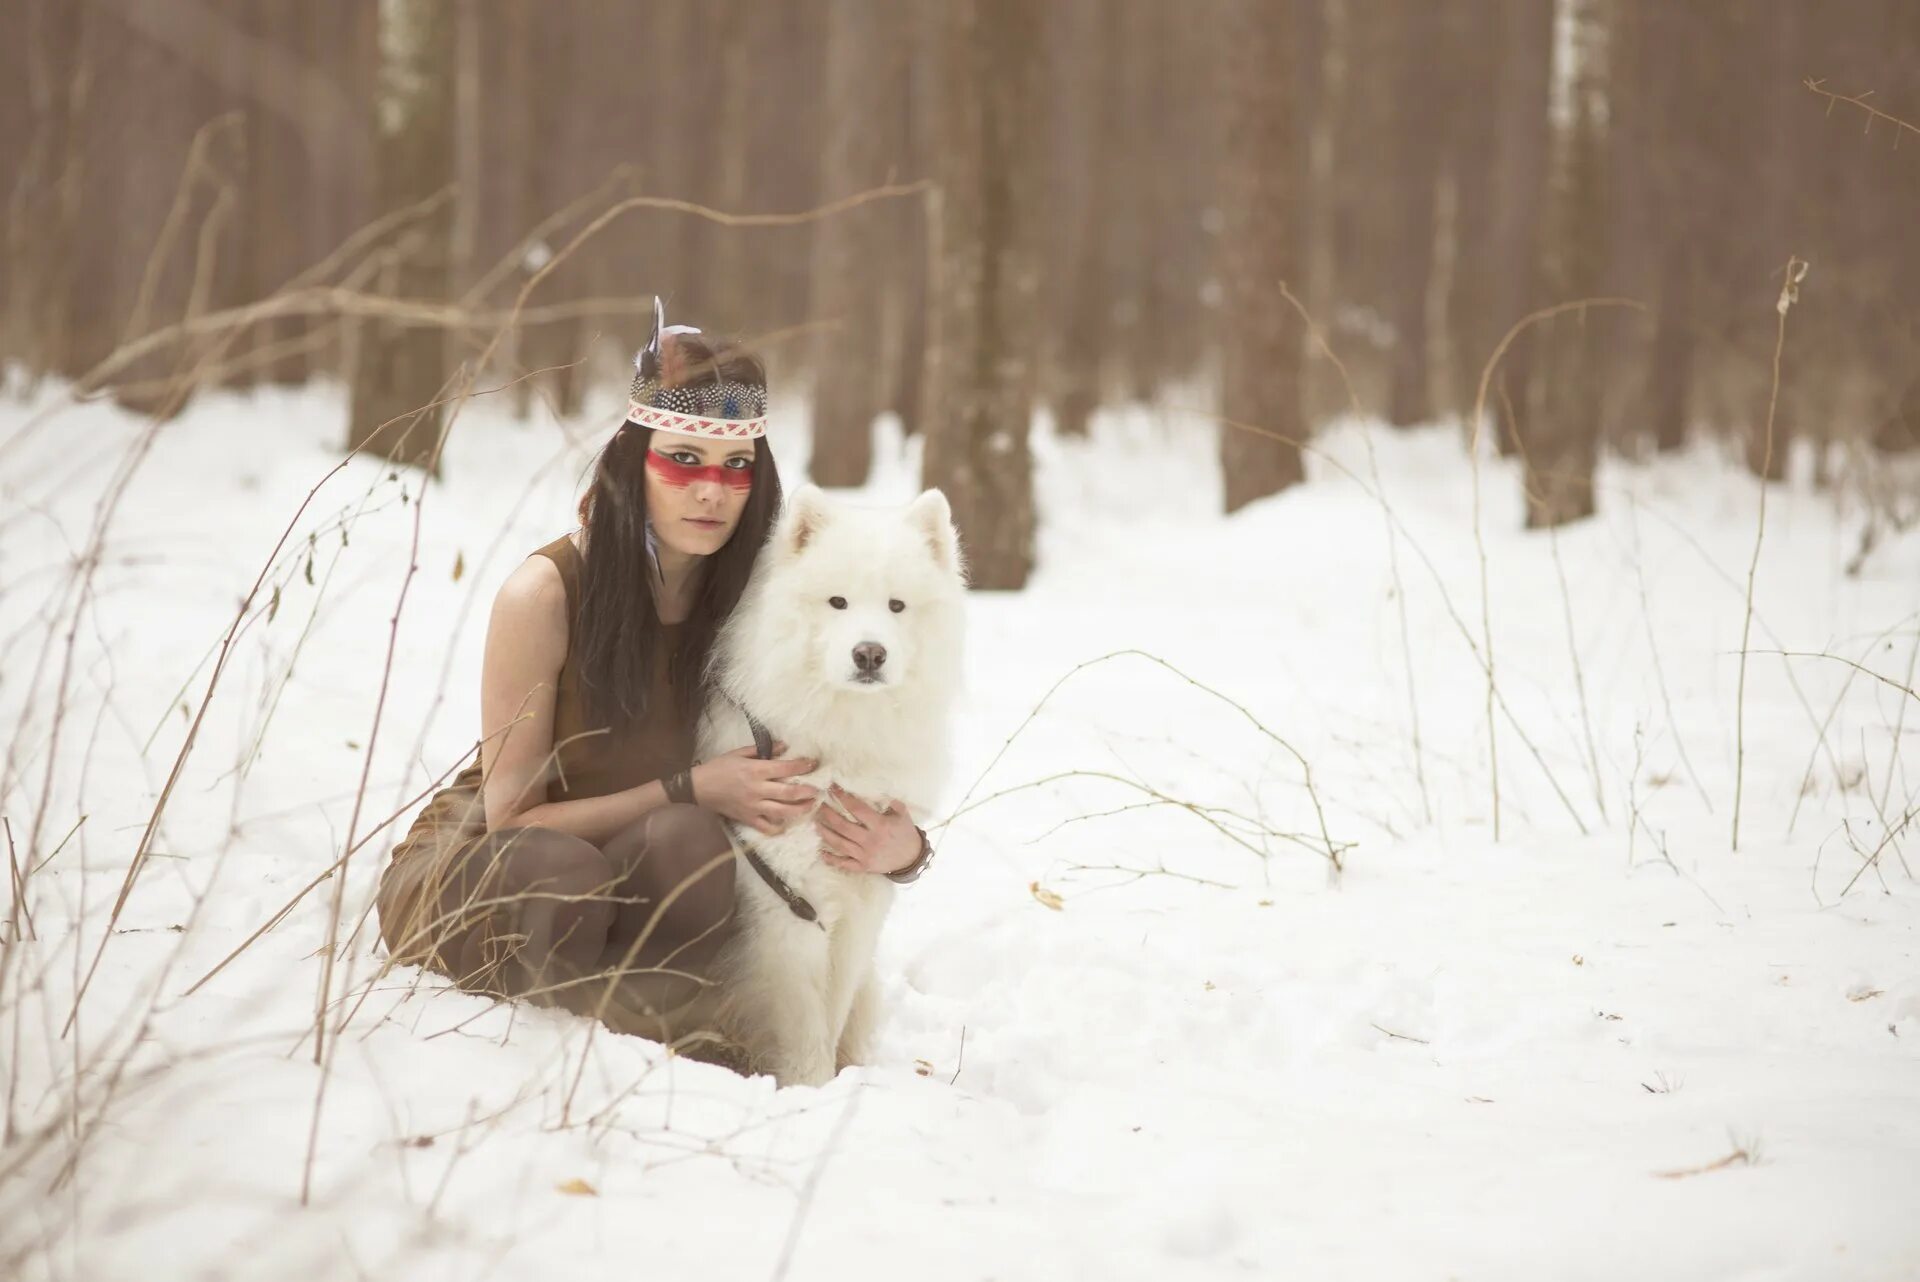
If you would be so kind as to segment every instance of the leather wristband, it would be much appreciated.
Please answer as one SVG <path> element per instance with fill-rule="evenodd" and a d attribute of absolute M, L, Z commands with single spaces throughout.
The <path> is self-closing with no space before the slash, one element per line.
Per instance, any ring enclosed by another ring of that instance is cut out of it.
<path fill-rule="evenodd" d="M 885 874 L 889 880 L 897 884 L 909 884 L 917 880 L 931 864 L 934 856 L 934 851 L 926 832 L 915 825 L 921 839 L 921 850 L 915 861 L 906 868 Z"/>
<path fill-rule="evenodd" d="M 693 789 L 690 770 L 680 770 L 662 780 L 663 789 L 669 802 L 679 804 L 697 804 Z"/>

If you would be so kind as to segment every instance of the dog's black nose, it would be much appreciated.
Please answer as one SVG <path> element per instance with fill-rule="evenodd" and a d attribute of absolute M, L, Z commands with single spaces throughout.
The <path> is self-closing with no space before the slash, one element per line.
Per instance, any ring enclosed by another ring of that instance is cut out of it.
<path fill-rule="evenodd" d="M 862 642 L 854 647 L 852 653 L 856 667 L 861 673 L 870 674 L 877 673 L 885 663 L 886 650 L 883 645 L 873 642 Z"/>

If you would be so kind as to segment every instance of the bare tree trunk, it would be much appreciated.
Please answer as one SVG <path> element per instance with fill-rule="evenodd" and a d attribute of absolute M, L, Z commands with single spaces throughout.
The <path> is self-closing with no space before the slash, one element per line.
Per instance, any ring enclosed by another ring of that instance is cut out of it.
<path fill-rule="evenodd" d="M 24 19 L 7 42 L 22 56 L 29 130 L 20 140 L 24 152 L 19 169 L 9 169 L 5 187 L 7 295 L 5 352 L 23 355 L 34 374 L 73 370 L 78 364 L 74 351 L 72 292 L 77 249 L 75 242 L 84 158 L 84 123 L 90 78 L 83 52 L 87 5 L 76 0 L 31 0 Z"/>
<path fill-rule="evenodd" d="M 1469 37 L 1460 47 L 1459 81 L 1474 87 L 1453 115 L 1446 165 L 1453 176 L 1453 279 L 1447 306 L 1456 404 L 1463 420 L 1473 413 L 1473 400 L 1480 389 L 1480 371 L 1512 321 L 1494 316 L 1494 289 L 1499 276 L 1514 269 L 1498 239 L 1495 198 L 1498 181 L 1498 121 L 1496 95 L 1477 88 L 1499 83 L 1501 54 L 1500 41 Z"/>
<path fill-rule="evenodd" d="M 1629 18 L 1636 41 L 1636 84 L 1646 101 L 1623 107 L 1625 127 L 1637 130 L 1638 150 L 1633 162 L 1642 173 L 1636 189 L 1645 201 L 1645 212 L 1628 228 L 1645 232 L 1653 275 L 1655 311 L 1642 412 L 1657 451 L 1674 452 L 1685 446 L 1691 418 L 1697 332 L 1697 229 L 1691 217 L 1696 203 L 1687 190 L 1696 183 L 1687 137 L 1664 127 L 1665 122 L 1692 117 L 1694 105 L 1687 96 L 1699 89 L 1685 66 L 1693 32 L 1684 9 L 1647 0 L 1630 0 Z"/>
<path fill-rule="evenodd" d="M 1304 479 L 1300 446 L 1305 434 L 1300 385 L 1303 331 L 1295 313 L 1280 294 L 1280 283 L 1295 279 L 1293 121 L 1292 5 L 1234 0 L 1220 29 L 1226 124 L 1220 191 L 1221 220 L 1220 249 L 1225 302 L 1221 340 L 1223 418 L 1262 429 L 1284 440 L 1223 424 L 1220 440 L 1228 513 Z"/>
<path fill-rule="evenodd" d="M 875 357 L 880 345 L 881 286 L 892 265 L 878 253 L 893 209 L 868 205 L 822 222 L 815 231 L 811 311 L 822 326 L 813 345 L 812 479 L 822 486 L 857 486 L 866 482 L 872 463 L 872 423 L 880 408 L 885 370 Z M 896 96 L 889 67 L 897 65 L 882 16 L 893 12 L 868 0 L 828 0 L 826 43 L 826 137 L 822 160 L 822 192 L 830 200 L 879 184 L 887 174 L 886 120 Z"/>
<path fill-rule="evenodd" d="M 312 216 L 313 153 L 302 136 L 281 116 L 251 102 L 245 108 L 245 177 L 240 240 L 245 250 L 240 272 L 240 302 L 264 298 L 300 272 L 311 237 L 306 232 Z M 312 329 L 309 319 L 285 316 L 254 328 L 249 345 L 253 349 L 293 346 L 250 374 L 249 379 L 288 385 L 305 383 L 310 369 L 308 354 L 296 346 Z M 299 16 L 291 0 L 250 0 L 235 11 L 238 26 L 260 41 L 274 44 L 288 58 L 307 57 L 297 30 Z"/>
<path fill-rule="evenodd" d="M 1127 93 L 1122 62 L 1130 6 L 1105 4 L 1098 0 L 1076 0 L 1051 7 L 1056 64 L 1071 69 L 1055 82 L 1057 127 L 1049 140 L 1058 206 L 1050 211 L 1051 265 L 1061 304 L 1050 319 L 1055 339 L 1049 346 L 1050 396 L 1059 432 L 1068 436 L 1085 436 L 1101 400 L 1104 360 L 1110 349 L 1111 266 L 1102 252 L 1102 230 L 1111 213 L 1105 194 L 1129 181 L 1133 160 L 1121 135 L 1117 110 Z"/>
<path fill-rule="evenodd" d="M 518 209 L 521 225 L 515 233 L 522 235 L 605 176 L 582 161 L 582 146 L 569 124 L 570 108 L 566 97 L 550 88 L 581 55 L 579 24 L 543 21 L 523 5 L 513 4 L 513 20 L 528 46 L 522 77 L 528 88 L 527 97 L 516 105 L 528 145 Z M 562 320 L 521 327 L 516 338 L 521 372 L 545 371 L 522 384 L 528 397 L 544 392 L 558 416 L 569 417 L 579 412 L 585 382 L 580 363 L 578 322 Z M 580 275 L 584 263 L 576 257 L 558 265 L 547 281 L 555 297 L 585 289 Z M 638 214 L 646 260 L 657 264 L 665 219 Z M 526 268 L 534 271 L 575 233 L 577 226 L 566 226 L 549 235 L 548 242 L 534 247 Z M 664 40 L 684 34 L 663 21 L 653 28 L 652 37 Z M 676 42 L 662 46 L 669 60 L 685 54 Z M 528 270 L 513 277 L 516 292 L 526 279 Z M 661 292 L 673 297 L 671 285 L 662 285 Z M 671 136 L 668 130 L 648 132 Z"/>
<path fill-rule="evenodd" d="M 1311 104 L 1307 132 L 1302 243 L 1305 292 L 1303 296 L 1310 314 L 1323 329 L 1333 323 L 1336 256 L 1334 242 L 1337 195 L 1336 140 L 1347 89 L 1348 0 L 1310 0 L 1301 43 L 1307 48 L 1303 104 Z M 1314 347 L 1309 349 L 1303 375 L 1303 400 L 1310 418 L 1332 403 L 1347 412 L 1347 397 L 1333 370 Z"/>
<path fill-rule="evenodd" d="M 1684 446 L 1688 430 L 1695 336 L 1692 309 L 1692 256 L 1687 246 L 1676 238 L 1667 241 L 1659 283 L 1658 307 L 1648 379 L 1646 409 L 1656 448 L 1662 452 L 1675 452 Z"/>
<path fill-rule="evenodd" d="M 1439 58 L 1442 12 L 1426 0 L 1415 0 L 1403 7 L 1397 27 L 1396 69 L 1392 84 L 1395 101 L 1393 138 L 1395 190 L 1393 194 L 1395 286 L 1389 300 L 1394 331 L 1388 409 L 1388 420 L 1397 427 L 1425 423 L 1432 418 L 1429 366 L 1428 292 L 1434 267 L 1437 183 L 1449 104 L 1443 58 Z"/>
<path fill-rule="evenodd" d="M 378 205 L 383 212 L 399 209 L 434 195 L 450 181 L 454 162 L 452 133 L 454 9 L 438 0 L 386 0 L 380 12 L 381 80 L 377 109 Z M 444 332 L 432 326 L 401 327 L 375 321 L 362 327 L 358 366 L 354 376 L 348 445 L 406 465 L 438 464 L 438 443 L 443 414 L 433 403 L 441 396 L 449 373 Z M 435 215 L 418 221 L 393 244 L 396 260 L 387 281 L 394 295 L 409 299 L 439 300 L 448 297 L 450 210 L 444 201 Z"/>
<path fill-rule="evenodd" d="M 1497 0 L 1502 44 L 1496 70 L 1494 221 L 1490 253 L 1496 265 L 1489 291 L 1492 335 L 1498 340 L 1537 305 L 1540 206 L 1547 179 L 1548 97 L 1554 0 Z M 1486 410 L 1501 453 L 1511 455 L 1533 409 L 1535 386 L 1532 372 L 1535 335 L 1525 333 L 1509 349 L 1496 371 Z"/>
<path fill-rule="evenodd" d="M 974 587 L 1008 590 L 1024 586 L 1034 562 L 1034 511 L 1029 433 L 1034 391 L 1038 270 L 1035 239 L 1032 111 L 1037 98 L 1039 15 L 1028 0 L 956 0 L 946 9 L 939 78 L 941 208 L 934 367 L 928 391 L 925 479 L 946 492 L 962 537 Z"/>
<path fill-rule="evenodd" d="M 1560 0 L 1573 24 L 1572 65 L 1560 73 L 1566 100 L 1556 105 L 1550 227 L 1544 274 L 1557 302 L 1597 295 L 1606 259 L 1605 145 L 1607 29 L 1599 0 Z M 1528 528 L 1555 526 L 1591 515 L 1595 511 L 1593 481 L 1599 451 L 1603 386 L 1601 369 L 1606 346 L 1601 328 L 1583 311 L 1548 319 L 1542 327 L 1544 410 L 1537 418 L 1521 421 Z"/>
<path fill-rule="evenodd" d="M 899 319 L 899 342 L 890 383 L 890 401 L 906 436 L 921 433 L 929 408 L 925 391 L 933 358 L 931 313 L 938 301 L 933 297 L 936 254 L 932 209 L 937 206 L 938 196 L 917 200 L 904 213 L 899 234 L 901 272 L 889 301 Z M 912 163 L 911 174 L 938 177 L 941 67 L 936 51 L 945 34 L 942 16 L 930 6 L 915 6 L 901 25 L 900 38 L 907 53 L 901 99 L 904 107 L 901 147 Z"/>
<path fill-rule="evenodd" d="M 300 257 L 302 269 L 321 260 L 377 215 L 374 206 L 376 131 L 373 114 L 379 62 L 378 7 L 371 5 L 326 6 L 304 5 L 298 9 L 302 47 L 312 59 L 314 73 L 303 88 L 309 116 L 320 117 L 315 100 L 330 92 L 339 94 L 349 126 L 323 151 L 308 145 L 311 207 L 306 246 Z M 358 347 L 358 321 L 342 319 L 327 342 L 308 355 L 309 373 L 329 373 L 344 383 L 350 379 Z"/>

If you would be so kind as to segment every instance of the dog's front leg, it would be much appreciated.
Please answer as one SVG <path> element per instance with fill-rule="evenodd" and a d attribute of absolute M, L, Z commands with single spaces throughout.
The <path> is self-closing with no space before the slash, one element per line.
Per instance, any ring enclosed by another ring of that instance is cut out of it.
<path fill-rule="evenodd" d="M 881 1003 L 877 982 L 870 971 L 863 978 L 855 990 L 836 1052 L 836 1064 L 839 1068 L 864 1065 L 872 1061 L 874 1042 L 880 1020 Z"/>
<path fill-rule="evenodd" d="M 739 978 L 733 998 L 739 1030 L 750 1049 L 756 1068 L 772 1073 L 781 1085 L 823 1085 L 835 1075 L 834 1045 L 829 1004 L 829 955 L 827 934 L 813 923 L 774 918 L 757 924 L 766 933 L 752 952 L 747 973 Z"/>
<path fill-rule="evenodd" d="M 831 1012 L 838 1067 L 870 1063 L 881 1014 L 879 991 L 872 966 L 879 934 L 892 898 L 892 887 L 876 876 L 857 880 L 855 899 L 845 907 L 831 943 Z"/>

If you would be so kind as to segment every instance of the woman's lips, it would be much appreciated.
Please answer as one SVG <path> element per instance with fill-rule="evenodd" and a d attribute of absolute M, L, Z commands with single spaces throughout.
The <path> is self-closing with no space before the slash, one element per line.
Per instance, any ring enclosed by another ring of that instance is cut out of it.
<path fill-rule="evenodd" d="M 696 518 L 682 518 L 687 522 L 706 529 L 718 529 L 723 527 L 725 522 L 718 519 Z"/>

